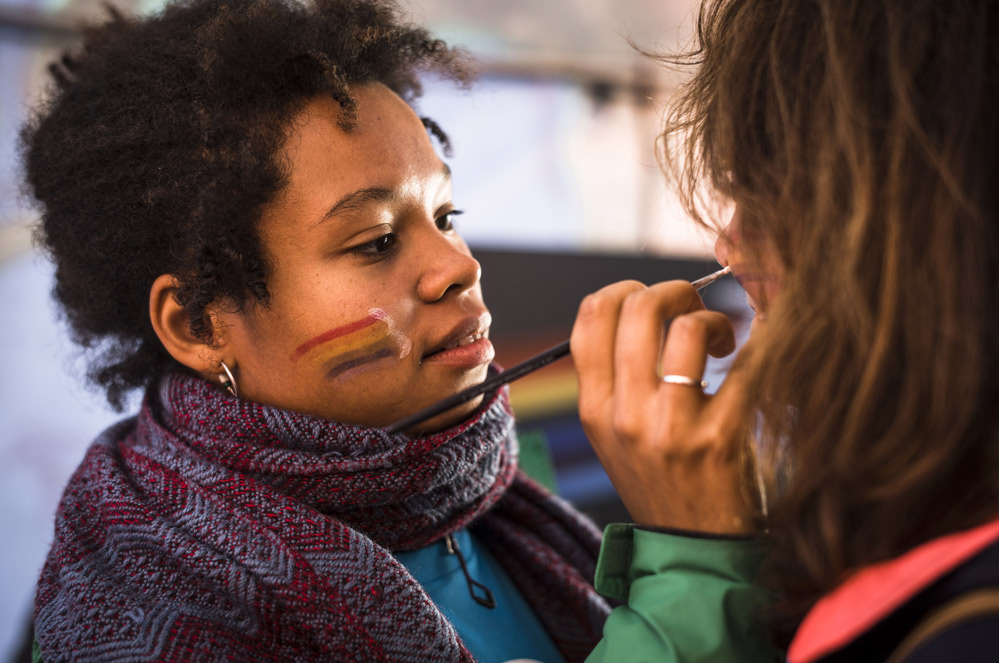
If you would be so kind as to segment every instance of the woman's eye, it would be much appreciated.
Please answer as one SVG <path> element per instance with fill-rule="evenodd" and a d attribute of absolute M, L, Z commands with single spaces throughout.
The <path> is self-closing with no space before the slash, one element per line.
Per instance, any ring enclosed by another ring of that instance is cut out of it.
<path fill-rule="evenodd" d="M 451 210 L 436 219 L 436 224 L 438 229 L 443 232 L 454 230 L 453 222 L 455 217 L 464 213 L 462 210 Z"/>
<path fill-rule="evenodd" d="M 391 252 L 398 242 L 398 236 L 394 233 L 386 233 L 371 241 L 352 248 L 351 251 L 360 255 L 381 257 Z"/>

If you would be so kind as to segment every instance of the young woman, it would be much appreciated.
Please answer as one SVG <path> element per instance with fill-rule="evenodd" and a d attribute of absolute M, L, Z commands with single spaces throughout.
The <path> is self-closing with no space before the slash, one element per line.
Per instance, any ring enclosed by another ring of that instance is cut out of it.
<path fill-rule="evenodd" d="M 120 16 L 87 32 L 81 49 L 52 66 L 55 89 L 23 134 L 26 178 L 43 211 L 40 236 L 57 266 L 55 294 L 78 340 L 92 352 L 92 377 L 117 405 L 130 390 L 145 389 L 141 412 L 106 431 L 92 446 L 68 485 L 56 517 L 54 542 L 39 581 L 35 610 L 36 658 L 47 661 L 434 661 L 581 660 L 595 644 L 609 608 L 590 586 L 599 537 L 588 521 L 517 472 L 513 421 L 503 392 L 457 408 L 402 436 L 378 428 L 484 379 L 493 355 L 478 265 L 451 224 L 457 214 L 448 169 L 434 151 L 428 131 L 447 142 L 439 128 L 413 111 L 422 71 L 468 82 L 468 66 L 456 52 L 400 20 L 393 6 L 379 0 L 319 0 L 309 6 L 282 0 L 192 0 L 138 21 Z"/>
<path fill-rule="evenodd" d="M 581 378 L 580 409 L 588 434 L 636 521 L 644 526 L 607 536 L 597 584 L 613 587 L 630 604 L 613 612 L 594 660 L 768 660 L 779 654 L 766 648 L 768 632 L 751 621 L 761 602 L 749 586 L 760 558 L 767 557 L 765 581 L 777 594 L 773 613 L 790 661 L 994 661 L 999 614 L 999 186 L 999 127 L 994 112 L 999 105 L 999 9 L 988 0 L 943 3 L 927 0 L 705 0 L 700 17 L 696 72 L 679 99 L 666 134 L 667 154 L 692 212 L 705 214 L 704 183 L 732 204 L 731 224 L 721 232 L 716 252 L 744 286 L 760 317 L 733 373 L 714 397 L 699 389 L 706 355 L 731 351 L 731 330 L 721 317 L 704 311 L 690 287 L 681 283 L 612 285 L 584 301 L 573 333 L 572 352 Z M 730 637 L 720 640 L 690 638 L 692 621 L 729 622 Z M 765 489 L 761 495 L 745 441 L 756 437 Z M 661 320 L 672 319 L 663 347 Z"/>

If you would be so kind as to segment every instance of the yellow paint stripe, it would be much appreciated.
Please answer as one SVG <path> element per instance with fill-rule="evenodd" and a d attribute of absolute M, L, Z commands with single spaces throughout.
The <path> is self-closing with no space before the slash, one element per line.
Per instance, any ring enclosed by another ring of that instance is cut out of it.
<path fill-rule="evenodd" d="M 390 330 L 387 321 L 380 321 L 370 326 L 329 342 L 312 351 L 313 360 L 318 363 L 324 363 L 343 354 L 355 352 L 360 349 L 375 345 L 389 336 Z"/>

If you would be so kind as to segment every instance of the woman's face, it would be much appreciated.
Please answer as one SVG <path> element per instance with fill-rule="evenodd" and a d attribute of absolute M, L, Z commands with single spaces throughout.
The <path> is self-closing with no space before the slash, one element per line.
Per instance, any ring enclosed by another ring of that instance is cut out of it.
<path fill-rule="evenodd" d="M 775 249 L 765 242 L 754 241 L 751 251 L 747 240 L 757 238 L 747 238 L 742 225 L 742 212 L 737 204 L 728 227 L 718 237 L 715 244 L 715 252 L 718 262 L 723 266 L 730 266 L 733 275 L 746 292 L 749 305 L 756 313 L 765 313 L 769 305 L 780 290 L 784 271 Z"/>
<path fill-rule="evenodd" d="M 339 106 L 330 99 L 315 99 L 294 119 L 282 154 L 290 174 L 286 186 L 263 213 L 259 231 L 268 267 L 269 302 L 238 313 L 221 311 L 218 318 L 225 327 L 240 396 L 263 403 L 353 424 L 381 427 L 484 379 L 495 351 L 487 337 L 491 320 L 482 298 L 479 266 L 451 224 L 456 212 L 448 169 L 437 156 L 421 121 L 406 103 L 380 83 L 353 87 L 357 108 L 357 126 L 347 133 L 337 125 Z M 424 424 L 423 429 L 443 428 L 465 417 L 481 402 L 481 397 Z"/>

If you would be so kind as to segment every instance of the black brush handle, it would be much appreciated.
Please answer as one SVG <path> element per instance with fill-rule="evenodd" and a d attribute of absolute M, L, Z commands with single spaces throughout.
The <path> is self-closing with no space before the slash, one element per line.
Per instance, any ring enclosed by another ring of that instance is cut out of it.
<path fill-rule="evenodd" d="M 565 341 L 525 361 L 495 375 L 479 384 L 464 390 L 448 398 L 415 413 L 396 422 L 386 428 L 388 433 L 395 434 L 403 431 L 421 422 L 444 412 L 471 399 L 522 377 L 570 354 L 570 341 Z"/>
<path fill-rule="evenodd" d="M 397 434 L 417 424 L 442 413 L 475 397 L 518 379 L 570 354 L 570 341 L 565 341 L 509 369 L 499 373 L 479 384 L 464 390 L 450 397 L 400 420 L 385 428 L 389 434 Z M 690 284 L 698 291 L 731 272 L 730 268 L 726 267 L 695 281 Z"/>

